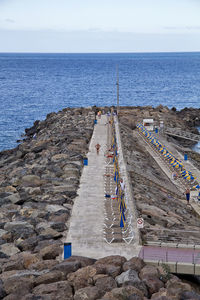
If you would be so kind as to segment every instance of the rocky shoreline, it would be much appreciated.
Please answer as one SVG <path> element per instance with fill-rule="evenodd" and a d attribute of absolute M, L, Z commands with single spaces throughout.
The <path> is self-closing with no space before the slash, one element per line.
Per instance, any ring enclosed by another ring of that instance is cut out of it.
<path fill-rule="evenodd" d="M 58 262 L 63 249 L 62 237 L 66 234 L 71 212 L 78 188 L 83 165 L 83 160 L 88 151 L 90 140 L 93 132 L 95 116 L 99 108 L 91 108 L 67 108 L 57 113 L 50 113 L 44 121 L 36 121 L 33 127 L 26 130 L 26 135 L 17 148 L 0 152 L 0 299 L 13 300 L 67 299 L 103 299 L 107 300 L 122 299 L 161 299 L 200 299 L 190 287 L 184 285 L 174 276 L 170 279 L 166 279 L 164 275 L 168 274 L 163 270 L 144 266 L 142 261 L 134 258 L 128 262 L 122 257 L 111 257 L 96 261 L 80 257 L 72 258 L 64 262 Z M 181 202 L 172 184 L 149 158 L 148 154 L 143 151 L 140 144 L 133 137 L 132 132 L 135 128 L 135 119 L 146 117 L 163 118 L 169 126 L 179 125 L 183 129 L 196 133 L 194 127 L 200 124 L 200 110 L 187 109 L 183 112 L 176 112 L 160 105 L 156 110 L 151 107 L 121 108 L 119 118 L 123 145 L 139 213 L 144 217 L 147 226 L 143 232 L 143 242 L 149 237 L 157 239 L 158 235 L 154 229 L 189 229 L 199 232 L 200 223 L 198 218 L 188 209 Z M 190 234 L 191 241 L 200 242 L 199 235 Z M 146 170 L 147 178 L 141 175 L 141 169 Z M 175 293 L 184 287 L 176 298 Z M 174 212 L 170 211 L 168 207 L 174 207 Z M 176 141 L 180 148 L 184 145 Z M 111 108 L 100 108 L 106 111 Z M 194 157 L 195 163 L 200 163 Z"/>

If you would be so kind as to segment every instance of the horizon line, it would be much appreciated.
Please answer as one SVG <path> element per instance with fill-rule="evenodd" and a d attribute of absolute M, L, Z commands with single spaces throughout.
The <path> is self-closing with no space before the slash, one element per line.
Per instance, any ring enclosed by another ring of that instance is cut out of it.
<path fill-rule="evenodd" d="M 200 50 L 196 50 L 192 51 L 140 51 L 142 52 L 136 51 L 115 51 L 110 51 L 94 52 L 90 51 L 86 52 L 80 52 L 76 51 L 72 52 L 49 52 L 47 51 L 48 52 L 33 51 L 35 52 L 29 51 L 0 51 L 0 54 L 141 54 L 145 53 L 150 54 L 156 53 L 154 54 L 165 53 L 200 53 Z"/>

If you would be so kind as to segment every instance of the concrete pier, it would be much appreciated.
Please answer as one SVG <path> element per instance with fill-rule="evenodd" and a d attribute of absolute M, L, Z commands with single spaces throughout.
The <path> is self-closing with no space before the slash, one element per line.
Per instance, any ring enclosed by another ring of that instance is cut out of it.
<path fill-rule="evenodd" d="M 93 258 L 99 258 L 111 255 L 121 255 L 130 258 L 138 255 L 141 248 L 138 244 L 138 235 L 129 245 L 125 243 L 116 243 L 108 244 L 104 239 L 104 235 L 103 231 L 104 227 L 104 184 L 105 162 L 105 158 L 104 154 L 107 146 L 107 116 L 103 115 L 98 121 L 95 126 L 92 138 L 90 143 L 88 155 L 88 166 L 84 167 L 80 182 L 80 186 L 78 191 L 78 195 L 75 200 L 70 221 L 70 225 L 67 237 L 65 242 L 71 242 L 72 246 L 72 255 L 76 255 L 85 256 Z M 95 146 L 98 142 L 101 146 L 99 154 L 96 153 Z"/>

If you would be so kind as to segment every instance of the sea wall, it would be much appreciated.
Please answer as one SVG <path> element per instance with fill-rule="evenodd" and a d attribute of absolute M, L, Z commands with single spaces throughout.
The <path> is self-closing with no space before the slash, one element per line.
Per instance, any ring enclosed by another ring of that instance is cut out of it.
<path fill-rule="evenodd" d="M 39 256 L 43 259 L 54 259 L 62 252 L 62 244 L 61 240 L 63 232 L 67 230 L 66 224 L 70 216 L 74 200 L 75 199 L 83 166 L 83 159 L 88 150 L 88 146 L 93 132 L 95 113 L 91 108 L 79 109 L 65 109 L 61 112 L 49 114 L 45 121 L 37 121 L 32 128 L 26 130 L 26 136 L 21 144 L 16 149 L 0 152 L 0 204 L 1 208 L 0 215 L 0 255 L 1 265 L 9 261 L 10 256 L 27 251 Z"/>

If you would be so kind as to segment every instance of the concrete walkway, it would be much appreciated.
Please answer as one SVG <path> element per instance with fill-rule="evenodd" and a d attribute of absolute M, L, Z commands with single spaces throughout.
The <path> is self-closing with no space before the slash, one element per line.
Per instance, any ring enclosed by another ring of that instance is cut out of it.
<path fill-rule="evenodd" d="M 76 255 L 85 256 L 98 259 L 110 255 L 120 255 L 124 256 L 128 259 L 139 254 L 141 247 L 136 244 L 132 243 L 128 245 L 124 243 L 117 243 L 107 244 L 105 240 L 103 231 L 104 227 L 104 184 L 105 162 L 105 158 L 104 154 L 107 144 L 107 116 L 102 116 L 101 120 L 98 120 L 98 124 L 95 127 L 90 144 L 88 155 L 88 166 L 84 167 L 80 182 L 80 186 L 78 191 L 78 195 L 75 200 L 70 221 L 70 225 L 66 241 L 72 243 L 72 255 Z M 101 146 L 100 152 L 97 156 L 95 146 L 98 142 Z"/>

